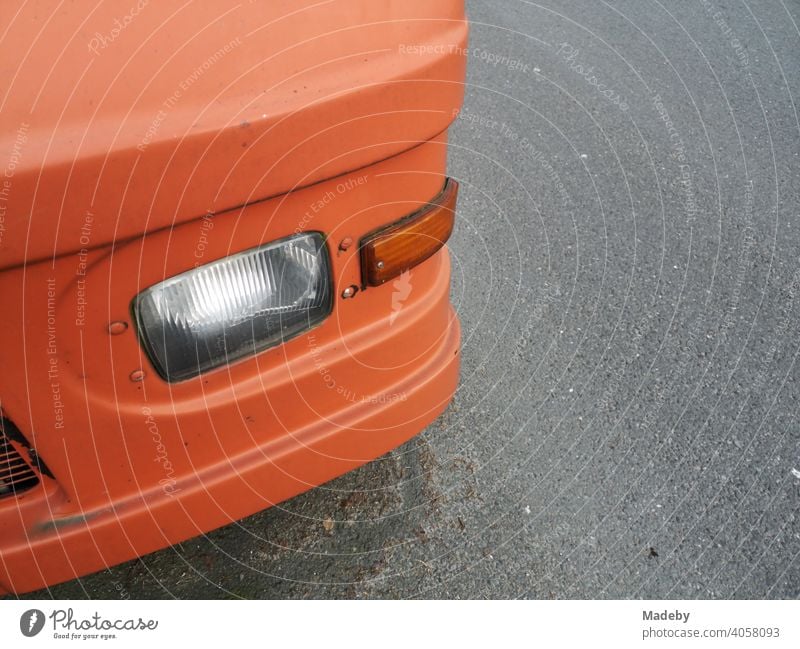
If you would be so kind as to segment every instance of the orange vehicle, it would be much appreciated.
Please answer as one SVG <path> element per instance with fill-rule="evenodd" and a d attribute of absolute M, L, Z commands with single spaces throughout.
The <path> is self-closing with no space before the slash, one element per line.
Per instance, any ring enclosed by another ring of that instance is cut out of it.
<path fill-rule="evenodd" d="M 204 533 L 285 500 L 379 456 L 413 436 L 445 410 L 458 382 L 459 324 L 449 300 L 450 262 L 445 243 L 453 227 L 458 184 L 446 177 L 447 129 L 462 102 L 467 29 L 461 0 L 279 0 L 232 3 L 186 3 L 131 0 L 88 5 L 8 2 L 0 19 L 0 52 L 5 82 L 0 106 L 4 159 L 0 191 L 0 295 L 3 301 L 0 356 L 0 591 L 26 592 L 77 577 Z"/>

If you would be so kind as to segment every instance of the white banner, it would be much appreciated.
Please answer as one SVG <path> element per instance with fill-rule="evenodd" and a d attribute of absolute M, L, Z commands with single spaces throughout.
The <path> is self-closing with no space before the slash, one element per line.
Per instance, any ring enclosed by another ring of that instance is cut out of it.
<path fill-rule="evenodd" d="M 326 649 L 340 647 L 404 647 L 470 647 L 552 646 L 621 647 L 673 646 L 700 647 L 800 647 L 800 603 L 789 601 L 669 601 L 663 602 L 611 601 L 521 601 L 501 602 L 395 601 L 333 602 L 239 601 L 6 601 L 0 607 L 0 638 L 3 647 L 85 646 L 142 647 L 187 647 L 190 642 L 201 648 L 266 647 Z"/>

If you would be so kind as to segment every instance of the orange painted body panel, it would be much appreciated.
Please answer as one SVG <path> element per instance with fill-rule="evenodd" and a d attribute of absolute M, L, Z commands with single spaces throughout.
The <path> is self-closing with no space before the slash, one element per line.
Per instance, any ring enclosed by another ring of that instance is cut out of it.
<path fill-rule="evenodd" d="M 60 15 L 61 46 L 50 45 L 50 67 L 33 39 L 30 53 L 18 33 L 1 48 L 14 56 L 2 64 L 29 75 L 37 68 L 59 79 L 41 89 L 13 175 L 0 246 L 0 290 L 7 315 L 0 320 L 0 351 L 0 405 L 53 472 L 36 487 L 13 498 L 0 498 L 0 590 L 24 592 L 79 576 L 195 536 L 272 505 L 374 459 L 417 433 L 447 407 L 458 380 L 459 325 L 449 301 L 450 261 L 445 248 L 409 272 L 410 291 L 398 302 L 392 282 L 342 298 L 345 287 L 362 285 L 359 246 L 339 246 L 413 213 L 441 192 L 446 176 L 446 128 L 462 98 L 463 57 L 446 53 L 398 56 L 402 42 L 463 44 L 467 34 L 460 2 L 400 2 L 256 4 L 262 11 L 216 21 L 197 8 L 186 24 L 165 20 L 169 3 L 156 8 L 173 39 L 205 29 L 203 41 L 184 37 L 187 53 L 167 40 L 146 40 L 154 27 L 141 14 L 95 55 L 79 81 L 60 78 L 57 50 L 77 67 L 72 40 L 80 33 L 82 48 L 105 17 Z M 319 326 L 279 346 L 180 383 L 168 384 L 156 374 L 140 345 L 129 313 L 132 298 L 145 288 L 194 267 L 302 231 L 324 232 L 331 260 L 335 301 L 332 314 Z M 239 43 L 241 61 L 228 52 L 202 75 L 142 148 L 137 149 L 154 108 L 181 75 L 228 42 L 262 26 L 271 37 Z M 15 126 L 35 92 L 10 97 L 2 107 L 4 141 L 14 142 Z M 108 65 L 105 55 L 126 64 L 125 49 L 148 70 Z M 98 82 L 111 90 L 94 113 Z M 279 91 L 254 94 L 254 83 Z M 383 48 L 383 54 L 357 56 L 353 53 Z M 285 27 L 271 32 L 271 19 Z"/>
<path fill-rule="evenodd" d="M 135 2 L 104 2 L 88 12 L 82 3 L 67 4 L 52 16 L 47 2 L 5 3 L 0 16 L 0 57 L 3 80 L 1 151 L 14 151 L 13 190 L 8 194 L 4 236 L 0 240 L 0 268 L 82 249 L 81 228 L 87 211 L 103 215 L 91 232 L 91 246 L 101 245 L 286 192 L 407 150 L 410 141 L 429 139 L 446 129 L 463 97 L 464 57 L 456 53 L 467 39 L 462 2 L 450 0 L 331 0 L 272 0 L 268 2 L 217 3 L 150 2 L 110 41 L 116 21 L 123 20 Z M 409 44 L 421 46 L 411 54 L 404 51 Z"/>

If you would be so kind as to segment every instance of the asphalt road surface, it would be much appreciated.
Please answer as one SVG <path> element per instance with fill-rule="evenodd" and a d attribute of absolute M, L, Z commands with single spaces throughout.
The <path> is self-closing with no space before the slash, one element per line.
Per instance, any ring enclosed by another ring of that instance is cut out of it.
<path fill-rule="evenodd" d="M 463 324 L 463 372 L 455 403 L 433 426 L 396 452 L 305 495 L 199 539 L 40 593 L 37 597 L 478 598 L 794 598 L 800 596 L 800 425 L 798 421 L 800 326 L 800 123 L 795 101 L 800 95 L 800 4 L 797 0 L 553 1 L 469 2 L 472 25 L 466 105 L 451 132 L 450 173 L 462 183 L 459 223 L 450 247 L 454 262 L 453 299 Z"/>

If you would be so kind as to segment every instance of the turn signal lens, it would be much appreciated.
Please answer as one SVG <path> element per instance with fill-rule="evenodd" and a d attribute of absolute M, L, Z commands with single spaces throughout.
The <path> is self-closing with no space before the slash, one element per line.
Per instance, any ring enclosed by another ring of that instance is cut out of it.
<path fill-rule="evenodd" d="M 329 257 L 323 237 L 317 232 L 284 239 L 224 258 L 178 275 L 149 288 L 135 298 L 133 308 L 140 337 L 152 363 L 162 377 L 169 381 L 180 381 L 279 344 L 319 324 L 331 313 L 332 299 Z"/>
<path fill-rule="evenodd" d="M 448 178 L 441 193 L 429 204 L 407 217 L 393 224 L 368 235 L 361 241 L 361 254 L 363 279 L 365 285 L 378 286 L 426 260 L 443 247 L 453 231 L 458 189 L 458 182 Z"/>

